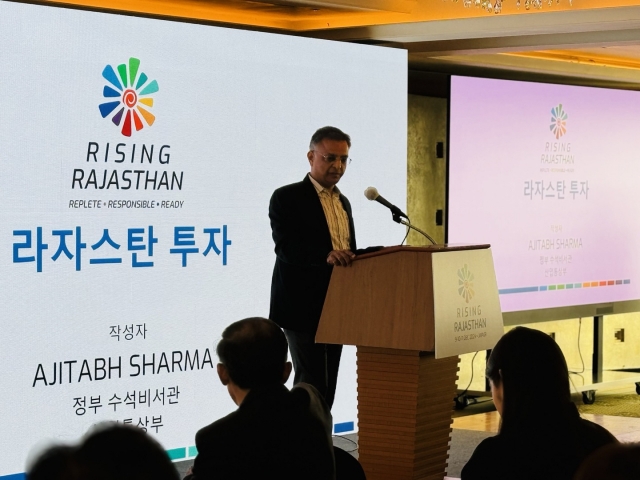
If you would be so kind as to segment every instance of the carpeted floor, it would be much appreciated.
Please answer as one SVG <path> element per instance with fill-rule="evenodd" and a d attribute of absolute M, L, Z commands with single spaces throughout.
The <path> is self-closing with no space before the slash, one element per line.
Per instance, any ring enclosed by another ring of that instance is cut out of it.
<path fill-rule="evenodd" d="M 612 394 L 600 395 L 596 394 L 596 400 L 594 404 L 590 405 L 586 405 L 576 401 L 580 412 L 584 414 L 607 415 L 640 418 L 640 395 L 635 394 Z"/>

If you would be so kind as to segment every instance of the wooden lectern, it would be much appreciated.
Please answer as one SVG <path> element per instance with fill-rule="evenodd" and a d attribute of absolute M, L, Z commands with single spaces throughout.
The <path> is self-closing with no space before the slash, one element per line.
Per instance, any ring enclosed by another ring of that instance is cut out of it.
<path fill-rule="evenodd" d="M 442 252 L 489 248 L 489 245 L 457 247 L 437 246 L 427 247 L 393 247 L 358 257 L 350 268 L 334 268 L 316 338 L 317 342 L 357 346 L 359 458 L 369 480 L 443 479 L 446 471 L 458 366 L 458 356 L 435 359 L 434 299 L 433 292 L 432 254 Z"/>

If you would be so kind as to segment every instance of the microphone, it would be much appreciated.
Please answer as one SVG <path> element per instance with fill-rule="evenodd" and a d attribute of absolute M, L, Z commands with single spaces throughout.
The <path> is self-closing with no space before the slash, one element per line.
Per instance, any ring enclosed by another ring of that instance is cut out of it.
<path fill-rule="evenodd" d="M 369 187 L 364 191 L 365 197 L 369 200 L 376 201 L 390 209 L 392 213 L 394 221 L 415 230 L 427 238 L 434 246 L 437 242 L 425 232 L 410 224 L 409 217 L 405 214 L 396 206 L 389 202 L 380 195 L 375 187 Z M 399 217 L 405 217 L 408 220 L 403 220 Z"/>
<path fill-rule="evenodd" d="M 365 196 L 368 200 L 375 201 L 383 205 L 391 210 L 392 214 L 401 217 L 410 218 L 404 213 L 396 206 L 387 201 L 384 197 L 380 196 L 376 188 L 374 187 L 368 187 L 364 192 Z"/>

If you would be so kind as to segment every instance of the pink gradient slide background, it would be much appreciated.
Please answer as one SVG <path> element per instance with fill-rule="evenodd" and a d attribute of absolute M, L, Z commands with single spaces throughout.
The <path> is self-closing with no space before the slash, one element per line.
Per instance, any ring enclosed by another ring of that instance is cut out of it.
<path fill-rule="evenodd" d="M 506 312 L 640 299 L 640 200 L 638 190 L 640 179 L 640 92 L 460 77 L 451 77 L 448 243 L 491 243 L 493 253 L 502 309 Z M 553 111 L 561 105 L 565 115 L 565 134 L 557 138 L 551 128 Z"/>

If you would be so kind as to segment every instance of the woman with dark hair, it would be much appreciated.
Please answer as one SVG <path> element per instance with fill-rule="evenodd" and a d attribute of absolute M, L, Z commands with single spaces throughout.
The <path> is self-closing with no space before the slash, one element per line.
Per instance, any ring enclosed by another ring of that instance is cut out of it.
<path fill-rule="evenodd" d="M 480 443 L 461 473 L 462 480 L 492 479 L 547 480 L 571 480 L 581 462 L 592 452 L 604 445 L 618 442 L 607 430 L 591 422 L 581 419 L 576 407 L 571 401 L 568 369 L 562 351 L 551 337 L 544 333 L 523 327 L 517 327 L 503 336 L 495 346 L 487 363 L 486 374 L 489 380 L 495 405 L 501 416 L 501 423 L 498 435 L 487 439 Z"/>

